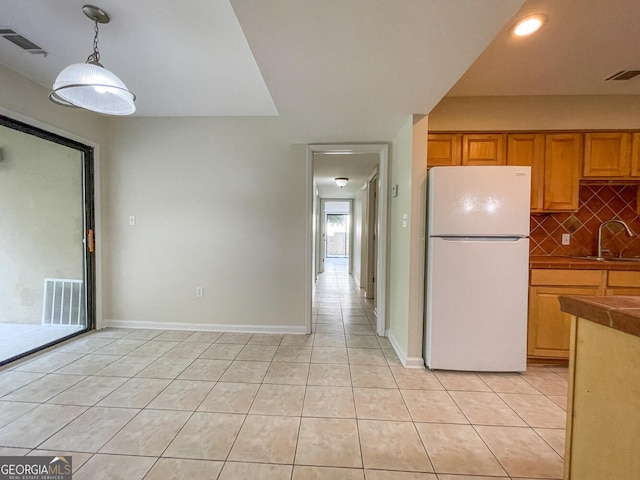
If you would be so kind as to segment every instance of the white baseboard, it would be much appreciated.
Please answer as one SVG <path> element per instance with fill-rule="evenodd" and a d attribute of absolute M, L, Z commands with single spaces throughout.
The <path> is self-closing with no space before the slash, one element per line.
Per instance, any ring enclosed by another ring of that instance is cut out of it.
<path fill-rule="evenodd" d="M 142 329 L 163 330 L 188 330 L 201 331 L 222 332 L 245 333 L 284 334 L 306 334 L 305 326 L 259 325 L 216 324 L 188 323 L 166 322 L 135 321 L 123 320 L 107 319 L 102 322 L 102 327 Z"/>
<path fill-rule="evenodd" d="M 387 336 L 394 350 L 400 361 L 405 368 L 425 368 L 425 364 L 422 357 L 407 357 L 406 353 L 400 346 L 395 338 L 392 333 L 387 330 Z"/>

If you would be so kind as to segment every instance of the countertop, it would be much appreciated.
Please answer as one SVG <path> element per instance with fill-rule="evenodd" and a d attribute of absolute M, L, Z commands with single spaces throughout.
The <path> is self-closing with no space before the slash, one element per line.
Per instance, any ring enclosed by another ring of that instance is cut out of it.
<path fill-rule="evenodd" d="M 588 260 L 569 257 L 533 255 L 529 257 L 529 264 L 531 269 L 566 269 L 589 270 L 615 270 L 640 271 L 640 262 L 634 261 L 619 261 L 615 260 L 609 261 Z"/>
<path fill-rule="evenodd" d="M 620 331 L 640 338 L 640 296 L 564 296 L 560 295 L 559 299 L 562 311 Z"/>

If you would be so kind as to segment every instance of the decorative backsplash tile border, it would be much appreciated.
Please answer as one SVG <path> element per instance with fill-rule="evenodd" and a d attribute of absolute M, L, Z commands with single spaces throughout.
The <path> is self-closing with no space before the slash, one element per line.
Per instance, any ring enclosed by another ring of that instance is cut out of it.
<path fill-rule="evenodd" d="M 636 207 L 638 189 L 638 185 L 581 185 L 579 192 L 579 208 L 577 212 L 555 213 L 531 215 L 530 232 L 530 254 L 535 255 L 578 256 L 594 255 L 597 250 L 597 238 L 598 228 L 602 222 L 613 218 L 623 220 L 634 233 L 635 237 L 629 237 L 621 225 L 613 223 L 603 230 L 602 247 L 617 256 L 621 251 L 624 256 L 640 256 L 640 218 L 636 212 Z M 571 238 L 570 246 L 561 245 L 562 233 L 569 233 Z"/>

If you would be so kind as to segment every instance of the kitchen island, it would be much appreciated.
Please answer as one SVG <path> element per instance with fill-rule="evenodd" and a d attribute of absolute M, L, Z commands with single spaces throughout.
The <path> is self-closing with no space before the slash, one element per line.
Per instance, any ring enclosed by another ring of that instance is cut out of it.
<path fill-rule="evenodd" d="M 571 327 L 571 348 L 569 362 L 569 384 L 565 457 L 565 480 L 599 480 L 603 479 L 630 480 L 640 480 L 640 297 L 630 296 L 560 296 L 561 310 L 573 316 Z"/>

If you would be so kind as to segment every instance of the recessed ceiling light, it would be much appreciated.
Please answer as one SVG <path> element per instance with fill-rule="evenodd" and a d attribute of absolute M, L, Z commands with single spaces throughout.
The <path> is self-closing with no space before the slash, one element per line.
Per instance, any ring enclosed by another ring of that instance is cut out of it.
<path fill-rule="evenodd" d="M 532 15 L 525 18 L 514 25 L 511 30 L 512 34 L 517 37 L 521 37 L 528 36 L 534 33 L 544 26 L 547 21 L 547 16 L 540 14 L 535 14 L 537 15 Z"/>

